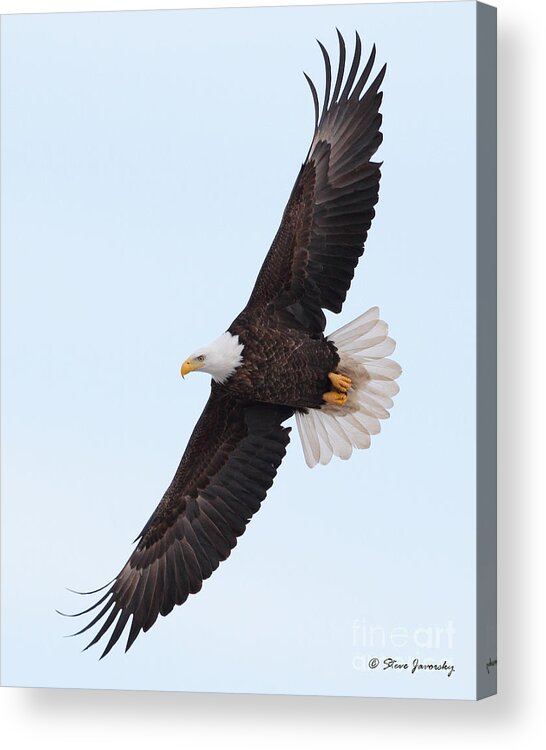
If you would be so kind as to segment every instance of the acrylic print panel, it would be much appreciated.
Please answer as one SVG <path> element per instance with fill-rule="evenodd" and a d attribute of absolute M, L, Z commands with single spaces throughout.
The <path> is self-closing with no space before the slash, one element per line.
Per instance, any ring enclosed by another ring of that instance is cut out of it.
<path fill-rule="evenodd" d="M 476 668 L 476 438 L 475 427 L 476 141 L 476 5 L 448 3 L 12 16 L 2 18 L 3 565 L 2 680 L 5 685 L 129 689 L 457 698 L 475 698 Z M 392 412 L 370 449 L 310 470 L 306 465 L 294 421 L 290 445 L 271 490 L 233 552 L 196 594 L 159 621 L 124 654 L 123 640 L 100 662 L 101 644 L 81 653 L 90 635 L 63 639 L 89 619 L 65 620 L 54 611 L 74 612 L 95 601 L 64 589 L 90 590 L 112 579 L 133 550 L 131 543 L 155 508 L 175 470 L 209 393 L 209 378 L 196 374 L 181 381 L 180 366 L 189 353 L 222 333 L 246 303 L 311 140 L 314 112 L 303 69 L 324 93 L 324 63 L 315 39 L 323 41 L 337 66 L 337 27 L 346 39 L 350 60 L 358 30 L 365 58 L 376 43 L 375 75 L 385 62 L 380 197 L 363 255 L 341 315 L 327 314 L 330 332 L 377 304 L 389 324 L 403 372 Z M 447 666 L 437 670 L 413 670 L 414 662 Z M 391 658 L 409 669 L 387 668 Z"/>

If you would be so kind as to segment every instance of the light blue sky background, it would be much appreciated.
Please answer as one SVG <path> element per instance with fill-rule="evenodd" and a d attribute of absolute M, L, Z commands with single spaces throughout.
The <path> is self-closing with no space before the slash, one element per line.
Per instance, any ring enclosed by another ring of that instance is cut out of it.
<path fill-rule="evenodd" d="M 2 18 L 2 681 L 9 685 L 449 697 L 474 695 L 475 541 L 474 325 L 475 315 L 475 4 L 464 3 L 18 16 Z M 324 76 L 316 36 L 336 55 L 335 25 L 350 39 L 358 28 L 367 51 L 376 42 L 379 67 L 385 60 L 383 174 L 377 215 L 343 313 L 329 318 L 329 331 L 378 303 L 397 343 L 396 357 L 404 370 L 392 417 L 369 450 L 309 471 L 296 434 L 269 496 L 232 555 L 195 596 L 139 639 L 126 656 L 120 647 L 99 664 L 97 647 L 81 655 L 84 639 L 62 639 L 77 623 L 60 618 L 53 609 L 74 611 L 86 603 L 63 588 L 92 589 L 112 578 L 128 557 L 132 543 L 170 481 L 209 390 L 208 377 L 179 378 L 181 358 L 223 332 L 245 303 L 276 228 L 312 133 L 313 105 L 301 70 L 306 70 L 321 88 Z M 410 675 L 361 668 L 373 656 L 453 662 L 455 674 Z M 428 631 L 452 623 L 452 643 L 440 632 L 439 648 L 427 647 Z M 408 628 L 408 644 L 389 637 L 393 628 Z"/>

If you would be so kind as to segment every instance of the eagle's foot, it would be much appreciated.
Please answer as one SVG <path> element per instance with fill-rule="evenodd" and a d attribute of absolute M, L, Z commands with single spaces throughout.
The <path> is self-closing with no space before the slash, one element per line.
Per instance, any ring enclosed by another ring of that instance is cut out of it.
<path fill-rule="evenodd" d="M 337 373 L 329 372 L 328 377 L 334 388 L 338 391 L 342 393 L 346 393 L 351 386 L 352 382 L 350 378 L 344 375 Z"/>
<path fill-rule="evenodd" d="M 322 398 L 326 403 L 335 405 L 342 406 L 346 403 L 347 399 L 347 394 L 336 391 L 330 391 L 323 394 Z"/>

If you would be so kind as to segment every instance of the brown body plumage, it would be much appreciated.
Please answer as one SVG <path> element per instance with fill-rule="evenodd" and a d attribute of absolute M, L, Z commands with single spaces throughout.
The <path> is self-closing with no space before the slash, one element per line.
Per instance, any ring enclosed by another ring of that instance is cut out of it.
<path fill-rule="evenodd" d="M 322 396 L 329 388 L 328 373 L 336 369 L 339 359 L 335 346 L 321 334 L 310 334 L 266 309 L 256 315 L 252 310 L 243 312 L 230 326 L 229 332 L 238 336 L 244 347 L 244 363 L 223 386 L 234 396 L 242 400 L 285 405 L 294 408 L 318 407 L 323 403 Z"/>

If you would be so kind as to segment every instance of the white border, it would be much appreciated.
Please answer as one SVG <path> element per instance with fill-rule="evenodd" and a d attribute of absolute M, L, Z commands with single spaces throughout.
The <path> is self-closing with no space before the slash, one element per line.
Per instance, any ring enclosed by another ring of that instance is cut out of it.
<path fill-rule="evenodd" d="M 119 0 L 115 2 L 111 0 L 58 0 L 0 0 L 0 13 L 6 14 L 11 13 L 64 12 L 106 11 L 166 9 L 195 8 L 234 7 L 313 5 L 360 4 L 357 0 L 347 0 L 341 3 L 330 0 L 297 0 L 293 2 L 289 0 L 275 0 L 251 2 L 216 0 L 192 0 L 188 2 L 180 2 L 180 0 L 162 0 L 158 2 L 151 0 Z M 380 4 L 385 0 L 368 0 L 368 4 Z M 399 2 L 415 2 L 415 0 L 395 0 Z M 450 0 L 432 0 L 439 2 Z"/>

